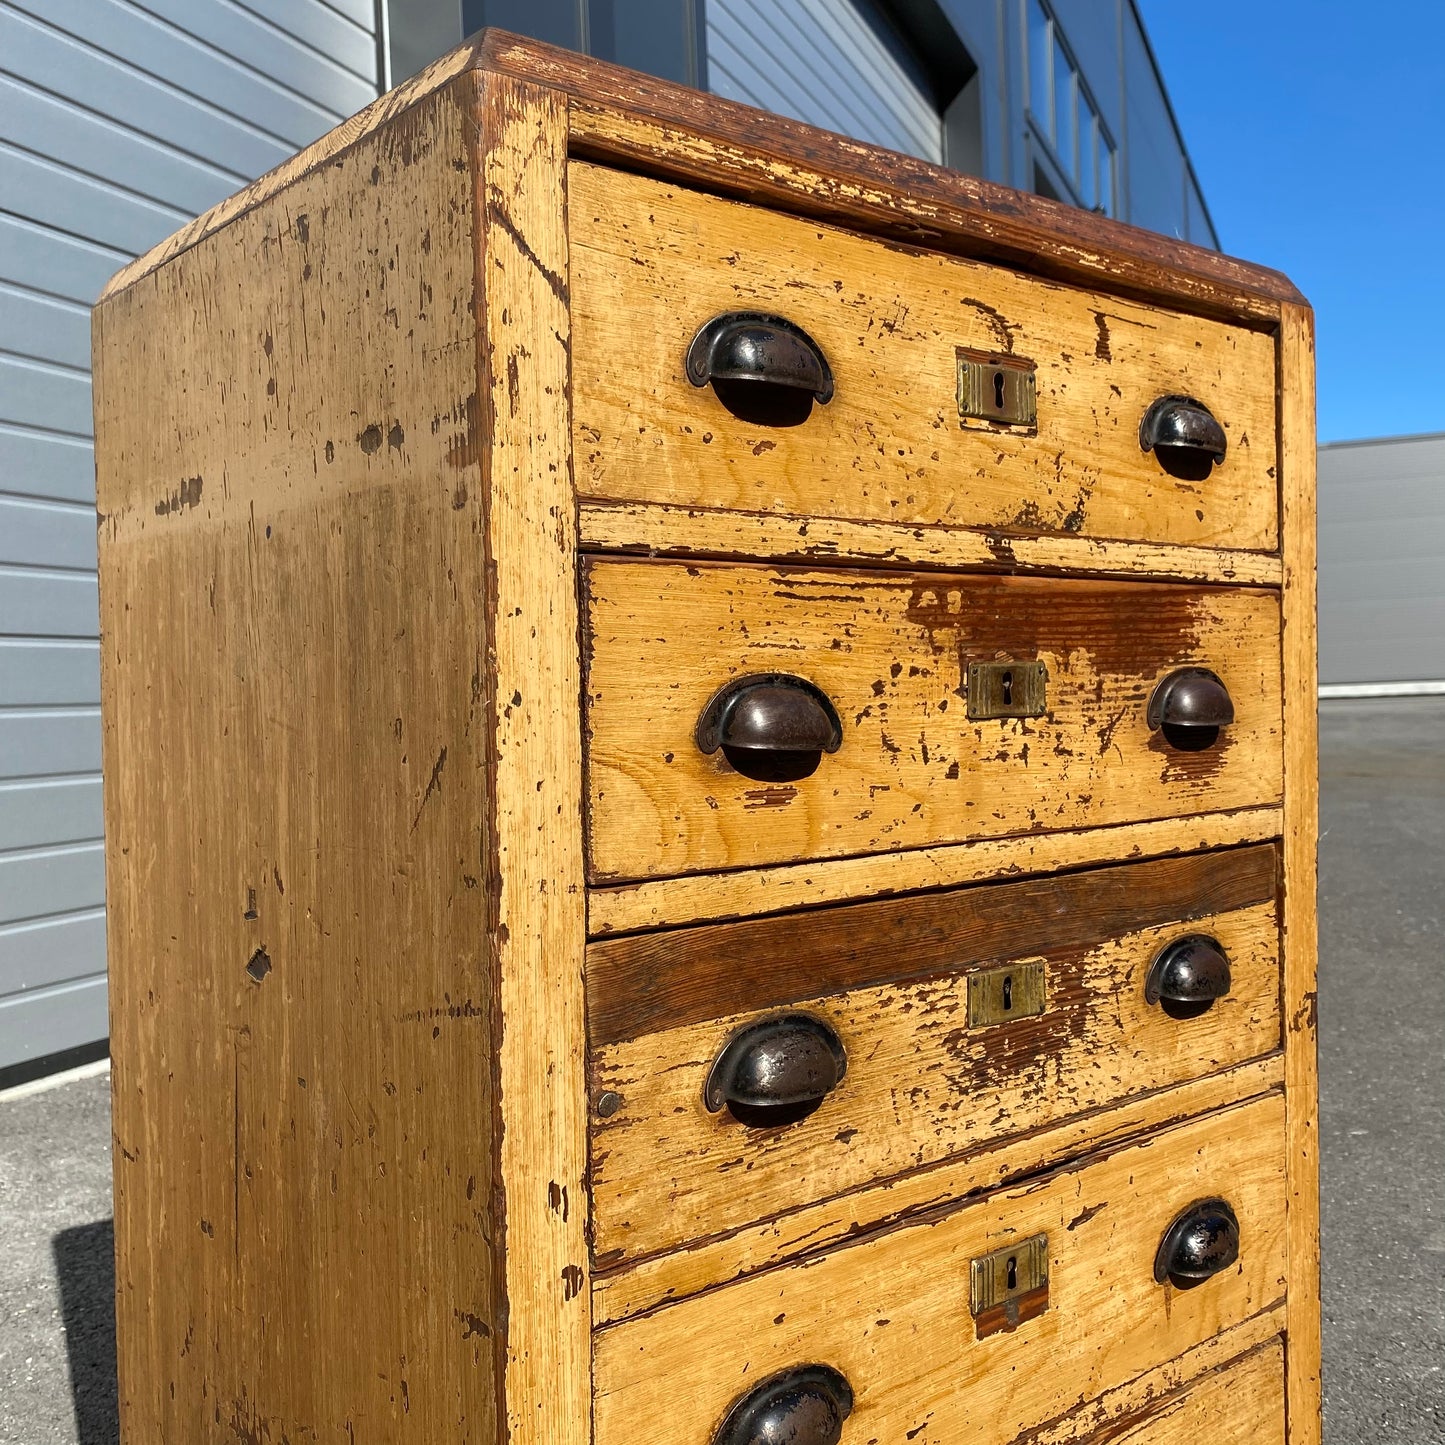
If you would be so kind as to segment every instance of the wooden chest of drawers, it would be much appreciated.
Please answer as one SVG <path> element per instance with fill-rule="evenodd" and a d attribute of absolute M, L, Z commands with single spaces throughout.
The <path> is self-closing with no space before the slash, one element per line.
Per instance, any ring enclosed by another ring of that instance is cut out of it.
<path fill-rule="evenodd" d="M 1319 1439 L 1313 900 L 1315 826 L 1312 321 L 1278 275 L 494 32 L 450 57 L 120 273 L 95 316 L 121 1407 L 126 1440 L 720 1445 L 1108 1441 L 1313 1443 Z"/>

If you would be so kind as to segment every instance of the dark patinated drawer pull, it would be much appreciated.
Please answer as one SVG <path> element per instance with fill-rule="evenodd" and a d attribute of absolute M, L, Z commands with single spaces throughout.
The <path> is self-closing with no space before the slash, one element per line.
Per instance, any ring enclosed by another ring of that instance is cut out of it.
<path fill-rule="evenodd" d="M 1187 1286 L 1207 1279 L 1233 1265 L 1239 1257 L 1240 1235 L 1238 1219 L 1228 1201 L 1215 1197 L 1198 1201 L 1179 1214 L 1167 1229 L 1159 1245 L 1154 1264 L 1154 1278 L 1161 1284 L 1168 1281 Z"/>
<path fill-rule="evenodd" d="M 686 353 L 686 374 L 693 385 L 700 388 L 712 383 L 745 384 L 785 388 L 805 392 L 820 404 L 827 404 L 835 393 L 832 371 L 820 347 L 802 328 L 782 317 L 760 312 L 741 311 L 722 314 L 707 322 L 696 335 Z"/>
<path fill-rule="evenodd" d="M 1175 670 L 1164 677 L 1157 685 L 1148 704 L 1147 719 L 1150 730 L 1162 730 L 1166 741 L 1175 748 L 1186 751 L 1200 750 L 1213 744 L 1221 727 L 1233 723 L 1235 715 L 1232 700 L 1222 680 L 1213 672 L 1205 668 L 1189 667 Z"/>
<path fill-rule="evenodd" d="M 844 1376 L 833 1367 L 817 1364 L 795 1367 L 764 1380 L 735 1402 L 713 1437 L 712 1445 L 838 1445 L 844 1423 L 853 1409 L 853 1391 Z"/>
<path fill-rule="evenodd" d="M 1224 428 L 1203 403 L 1187 396 L 1170 395 L 1158 399 L 1147 410 L 1140 423 L 1140 444 L 1143 451 L 1154 451 L 1163 466 L 1173 474 L 1174 468 L 1170 463 L 1202 463 L 1207 474 L 1210 463 L 1221 464 L 1226 456 L 1227 440 Z"/>
<path fill-rule="evenodd" d="M 846 1075 L 847 1059 L 843 1044 L 831 1026 L 814 1015 L 799 1013 L 778 1016 L 755 1023 L 739 1032 L 726 1045 L 711 1066 L 704 1088 L 705 1105 L 713 1113 L 727 1107 L 746 1122 L 772 1123 L 777 1114 L 795 1119 L 817 1107 Z"/>
<path fill-rule="evenodd" d="M 702 751 L 710 755 L 719 748 L 778 753 L 834 753 L 842 744 L 842 726 L 836 709 L 823 691 L 807 680 L 787 674 L 752 674 L 735 679 L 716 692 L 703 710 L 695 730 L 695 740 Z"/>
<path fill-rule="evenodd" d="M 1226 954 L 1216 939 L 1203 934 L 1190 934 L 1171 942 L 1155 958 L 1148 972 L 1145 989 L 1146 1002 L 1163 1005 L 1173 1015 L 1193 1016 L 1208 1009 L 1214 1001 L 1229 995 L 1232 983 L 1230 965 Z"/>

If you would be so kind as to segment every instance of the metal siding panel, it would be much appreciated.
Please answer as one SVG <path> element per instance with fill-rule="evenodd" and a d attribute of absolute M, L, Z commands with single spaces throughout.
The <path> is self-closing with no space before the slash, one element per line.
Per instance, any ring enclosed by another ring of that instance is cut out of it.
<path fill-rule="evenodd" d="M 171 87 L 239 117 L 295 149 L 319 137 L 340 118 L 340 114 L 282 87 L 263 75 L 121 0 L 9 0 L 12 5 L 35 19 Z M 46 88 L 58 89 L 63 80 Z"/>
<path fill-rule="evenodd" d="M 236 0 L 238 7 L 250 12 L 349 71 L 371 86 L 376 74 L 377 53 L 369 17 L 364 28 L 318 0 Z"/>
<path fill-rule="evenodd" d="M 53 295 L 90 307 L 112 274 L 131 256 L 123 249 L 103 247 L 14 216 L 0 215 L 0 278 L 36 291 Z"/>
<path fill-rule="evenodd" d="M 25 84 L 0 76 L 0 112 L 4 117 L 6 140 L 81 174 L 96 177 L 185 214 L 196 214 L 214 205 L 245 183 L 245 175 L 193 158 Z"/>
<path fill-rule="evenodd" d="M 39 989 L 93 976 L 105 967 L 105 914 L 100 908 L 17 924 L 0 925 L 0 998 L 27 990 Z"/>
<path fill-rule="evenodd" d="M 100 776 L 0 784 L 0 851 L 75 843 L 101 838 L 103 830 L 101 786 Z"/>
<path fill-rule="evenodd" d="M 90 438 L 93 426 L 90 379 L 88 375 L 0 352 L 0 422 L 32 426 L 77 437 Z"/>
<path fill-rule="evenodd" d="M 0 711 L 0 778 L 15 779 L 97 772 L 101 766 L 101 736 L 99 706 L 90 708 L 39 709 L 22 711 Z"/>
<path fill-rule="evenodd" d="M 108 1038 L 108 1009 L 106 979 L 103 974 L 50 989 L 31 990 L 0 1001 L 0 1069 L 35 1060 L 88 1042 Z"/>
<path fill-rule="evenodd" d="M 98 841 L 79 845 L 0 855 L 0 923 L 8 923 L 104 905 L 103 845 Z"/>
<path fill-rule="evenodd" d="M 11 498 L 0 492 L 0 563 L 93 570 L 97 567 L 95 511 L 77 506 Z"/>
<path fill-rule="evenodd" d="M 8 636 L 95 637 L 98 633 L 98 593 L 95 575 L 65 573 L 0 565 L 0 625 Z"/>
<path fill-rule="evenodd" d="M 0 707 L 34 707 L 99 706 L 99 643 L 94 641 L 69 641 L 30 639 L 0 639 Z M 6 755 L 0 740 L 0 773 Z"/>
<path fill-rule="evenodd" d="M 376 97 L 375 84 L 351 72 L 284 32 L 224 0 L 133 0 L 137 7 L 234 58 L 300 95 L 310 97 L 339 119 L 349 116 Z"/>
<path fill-rule="evenodd" d="M 1321 683 L 1329 684 L 1445 680 L 1445 443 L 1445 435 L 1321 447 L 1319 454 L 1319 619 Z"/>
<path fill-rule="evenodd" d="M 1185 235 L 1184 198 L 1185 169 L 1183 155 L 1176 138 L 1173 123 L 1131 6 L 1125 11 L 1125 69 L 1127 104 L 1128 221 L 1180 239 Z"/>
<path fill-rule="evenodd" d="M 0 10 L 0 51 L 8 72 L 37 86 L 64 94 L 83 108 L 241 176 L 254 175 L 273 167 L 289 157 L 294 147 L 206 103 L 32 19 L 9 10 Z"/>
<path fill-rule="evenodd" d="M 938 161 L 942 154 L 942 122 L 932 102 L 853 5 L 816 0 L 782 0 L 759 6 L 747 0 L 707 0 L 706 19 L 709 82 L 713 92 L 877 144 Z"/>
<path fill-rule="evenodd" d="M 0 647 L 0 778 L 20 780 L 0 787 L 0 851 L 0 932 L 0 997 L 0 1025 L 0 1066 L 105 1036 L 105 979 L 92 976 L 103 967 L 103 862 L 97 837 L 101 828 L 98 648 L 93 642 L 97 627 L 94 511 L 34 498 L 94 504 L 86 308 L 119 266 L 374 98 L 376 57 L 371 0 L 16 0 L 0 6 L 0 187 L 11 214 L 0 219 L 0 322 L 9 355 L 0 353 L 0 501 Z"/>
<path fill-rule="evenodd" d="M 7 478 L 8 490 L 32 496 L 93 503 L 95 495 L 93 448 L 90 440 L 43 434 L 19 427 L 0 425 L 0 476 Z"/>
<path fill-rule="evenodd" d="M 73 302 L 64 301 L 0 283 L 0 337 L 8 351 L 30 358 L 88 372 L 90 361 L 90 320 L 88 308 Z"/>
<path fill-rule="evenodd" d="M 57 164 L 13 149 L 0 141 L 0 194 L 25 198 L 29 220 L 118 250 L 125 254 L 138 254 L 167 237 L 189 218 L 186 212 L 137 197 L 88 177 L 81 176 Z"/>

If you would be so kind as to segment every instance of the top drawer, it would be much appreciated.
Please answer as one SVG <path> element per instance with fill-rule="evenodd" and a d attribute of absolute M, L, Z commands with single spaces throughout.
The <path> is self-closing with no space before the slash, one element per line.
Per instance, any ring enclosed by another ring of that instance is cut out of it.
<path fill-rule="evenodd" d="M 574 162 L 569 171 L 575 446 L 578 490 L 584 497 L 941 525 L 1273 551 L 1277 543 L 1275 358 L 1273 338 L 1249 330 L 1057 285 L 992 266 L 910 249 L 644 178 Z M 777 314 L 803 328 L 831 366 L 836 394 L 795 424 L 743 419 L 687 379 L 684 358 L 698 328 L 720 314 L 739 310 Z M 1010 426 L 960 416 L 960 352 L 1025 360 L 1035 365 L 1036 426 Z M 1200 401 L 1222 426 L 1228 446 L 1222 463 L 1173 464 L 1177 477 L 1140 444 L 1140 422 L 1155 401 L 1174 394 Z"/>

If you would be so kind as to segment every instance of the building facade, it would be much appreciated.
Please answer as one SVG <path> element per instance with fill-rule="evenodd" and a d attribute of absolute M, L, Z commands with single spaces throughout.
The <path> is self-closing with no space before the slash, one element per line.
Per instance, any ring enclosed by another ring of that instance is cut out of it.
<path fill-rule="evenodd" d="M 484 25 L 498 25 L 1023 189 L 1040 192 L 1209 247 L 1218 243 L 1133 0 L 0 0 L 0 1084 L 104 1050 L 106 1019 L 94 495 L 89 376 L 89 306 L 113 271 Z M 165 738 L 150 739 L 158 775 L 168 766 Z"/>
<path fill-rule="evenodd" d="M 1445 694 L 1445 455 L 1445 432 L 1437 434 L 1334 443 L 1319 448 L 1319 635 L 1321 696 Z"/>

